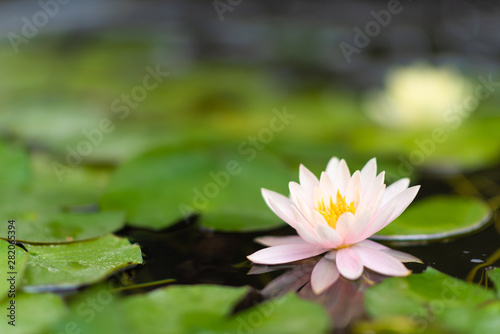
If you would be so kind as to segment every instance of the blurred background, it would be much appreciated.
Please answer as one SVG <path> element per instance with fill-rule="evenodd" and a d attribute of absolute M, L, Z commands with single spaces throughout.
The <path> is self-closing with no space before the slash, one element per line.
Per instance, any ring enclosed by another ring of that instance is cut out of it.
<path fill-rule="evenodd" d="M 499 224 L 496 214 L 500 205 L 500 1 L 358 1 L 288 1 L 228 0 L 192 1 L 70 0 L 0 1 L 0 217 L 17 219 L 17 239 L 29 243 L 74 243 L 115 233 L 139 244 L 146 264 L 124 273 L 124 285 L 173 279 L 180 284 L 212 283 L 263 288 L 271 277 L 249 277 L 245 256 L 261 248 L 252 241 L 267 232 L 277 235 L 294 233 L 266 207 L 260 193 L 261 186 L 285 194 L 289 180 L 297 180 L 300 162 L 319 175 L 333 155 L 347 160 L 351 173 L 376 156 L 379 171 L 386 170 L 386 184 L 405 177 L 422 186 L 412 212 L 397 219 L 403 223 L 388 232 L 388 237 L 415 235 L 442 242 L 405 249 L 429 265 L 456 277 L 479 281 L 478 270 L 498 262 Z M 478 234 L 450 242 L 450 238 L 477 231 L 496 219 L 495 225 Z M 86 252 L 98 255 L 106 245 Z M 452 194 L 451 200 L 430 196 Z"/>
<path fill-rule="evenodd" d="M 498 1 L 400 1 L 356 1 L 347 3 L 338 1 L 228 1 L 46 1 L 0 1 L 0 50 L 1 96 L 0 133 L 4 141 L 17 143 L 49 155 L 50 159 L 68 167 L 67 156 L 85 137 L 83 131 L 92 132 L 103 118 L 111 119 L 110 129 L 97 144 L 78 153 L 83 165 L 114 166 L 154 146 L 207 141 L 239 144 L 269 125 L 275 108 L 297 116 L 265 145 L 267 151 L 278 154 L 296 168 L 297 161 L 307 163 L 318 172 L 330 156 L 335 155 L 365 162 L 367 157 L 377 156 L 398 178 L 423 167 L 443 170 L 480 167 L 493 164 L 499 159 L 498 102 L 499 17 L 500 5 Z M 387 73 L 416 65 L 453 72 L 450 79 L 415 97 L 415 90 L 439 79 L 427 78 L 401 88 L 396 103 L 389 107 L 373 94 L 392 93 Z M 421 149 L 414 141 L 430 139 L 434 128 L 452 126 L 445 140 L 423 158 L 411 153 Z M 431 117 L 417 108 L 408 111 L 415 101 L 427 100 L 428 105 L 439 99 L 435 108 L 438 122 L 420 122 Z M 493 82 L 486 90 L 488 96 L 476 102 L 466 100 L 483 81 Z M 471 90 L 448 98 L 450 86 L 465 80 Z M 143 89 L 143 80 L 152 69 L 165 74 L 150 83 L 155 88 Z M 398 112 L 418 115 L 408 122 L 393 122 Z M 465 112 L 450 111 L 458 103 Z"/>

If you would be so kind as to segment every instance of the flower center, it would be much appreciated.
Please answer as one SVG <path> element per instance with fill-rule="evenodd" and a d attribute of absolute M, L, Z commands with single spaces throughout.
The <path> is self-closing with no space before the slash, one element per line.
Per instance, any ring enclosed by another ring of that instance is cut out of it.
<path fill-rule="evenodd" d="M 330 203 L 325 204 L 324 199 L 318 201 L 318 205 L 315 209 L 324 217 L 326 221 L 332 228 L 336 228 L 336 224 L 338 219 L 343 213 L 348 212 L 355 213 L 354 200 L 348 205 L 345 199 L 345 196 L 341 197 L 340 191 L 337 191 L 336 201 L 334 203 L 333 196 L 330 196 Z"/>

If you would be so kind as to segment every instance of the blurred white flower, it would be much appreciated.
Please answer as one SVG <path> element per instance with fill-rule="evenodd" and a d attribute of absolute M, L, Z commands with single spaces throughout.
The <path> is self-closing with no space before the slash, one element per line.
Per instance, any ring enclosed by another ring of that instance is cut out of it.
<path fill-rule="evenodd" d="M 464 99 L 472 93 L 470 85 L 460 71 L 451 67 L 436 67 L 420 63 L 410 66 L 391 69 L 385 77 L 385 91 L 372 91 L 367 94 L 364 102 L 367 115 L 381 125 L 396 128 L 416 128 L 446 125 L 446 114 L 459 105 L 463 104 Z"/>

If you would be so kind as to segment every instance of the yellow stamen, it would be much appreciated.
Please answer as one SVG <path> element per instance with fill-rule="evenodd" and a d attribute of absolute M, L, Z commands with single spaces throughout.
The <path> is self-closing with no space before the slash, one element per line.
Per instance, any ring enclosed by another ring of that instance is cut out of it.
<path fill-rule="evenodd" d="M 330 196 L 330 203 L 325 205 L 324 198 L 318 202 L 318 207 L 315 208 L 325 219 L 328 224 L 333 228 L 336 228 L 336 224 L 338 219 L 343 213 L 348 212 L 355 213 L 354 200 L 348 205 L 344 197 L 341 196 L 340 191 L 337 191 L 336 202 L 333 201 L 333 196 Z"/>

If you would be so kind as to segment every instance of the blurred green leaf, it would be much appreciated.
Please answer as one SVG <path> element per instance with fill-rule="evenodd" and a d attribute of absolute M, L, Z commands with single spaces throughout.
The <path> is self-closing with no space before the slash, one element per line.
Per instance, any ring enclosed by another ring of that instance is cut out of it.
<path fill-rule="evenodd" d="M 143 155 L 122 166 L 117 172 L 101 199 L 101 206 L 107 210 L 124 210 L 128 213 L 127 220 L 133 226 L 160 229 L 169 226 L 194 213 L 202 213 L 202 225 L 221 230 L 242 231 L 258 230 L 275 227 L 284 224 L 266 206 L 260 192 L 261 187 L 284 192 L 290 179 L 288 170 L 281 162 L 264 152 L 260 152 L 249 145 L 241 154 L 222 148 L 176 150 L 167 148 L 154 150 Z"/>
<path fill-rule="evenodd" d="M 124 300 L 126 316 L 131 322 L 131 326 L 137 334 L 148 333 L 168 333 L 173 334 L 180 333 L 244 333 L 251 332 L 256 334 L 275 333 L 291 334 L 298 333 L 325 333 L 329 326 L 329 318 L 321 306 L 301 299 L 294 294 L 290 294 L 278 299 L 268 301 L 246 310 L 233 316 L 229 315 L 236 302 L 242 298 L 248 290 L 244 288 L 239 288 L 205 285 L 186 287 L 176 286 L 160 289 L 143 296 L 135 296 Z"/>
<path fill-rule="evenodd" d="M 12 254 L 12 249 L 9 249 L 9 245 L 11 245 L 8 241 L 0 240 L 0 271 L 5 278 L 0 280 L 0 301 L 7 296 L 11 286 L 11 281 L 7 280 L 10 278 L 11 274 L 7 274 L 10 272 L 15 272 L 15 285 L 17 289 L 24 273 L 28 259 L 28 255 L 26 253 L 22 248 L 15 246 L 15 254 Z M 12 258 L 9 257 L 14 255 L 14 257 Z"/>
<path fill-rule="evenodd" d="M 413 240 L 434 240 L 457 236 L 473 232 L 481 228 L 487 224 L 491 217 L 491 209 L 489 205 L 480 199 L 456 196 L 431 196 L 413 204 L 407 209 L 393 222 L 376 234 L 372 238 L 378 240 L 392 240 L 396 241 Z"/>
<path fill-rule="evenodd" d="M 73 169 L 59 181 L 51 166 L 51 160 L 46 156 L 34 155 L 29 162 L 27 158 L 21 160 L 19 166 L 14 166 L 21 170 L 26 170 L 34 175 L 29 185 L 0 188 L 0 214 L 5 217 L 16 220 L 16 238 L 21 241 L 43 243 L 68 242 L 98 237 L 121 229 L 124 224 L 124 213 L 118 212 L 91 212 L 96 210 L 95 206 L 100 189 L 107 180 L 107 172 L 90 171 L 79 166 Z M 7 229 L 1 229 L 0 237 L 7 239 Z M 82 213 L 71 213 L 78 210 L 83 211 Z"/>
<path fill-rule="evenodd" d="M 500 324 L 500 319 L 498 315 L 500 311 L 500 300 L 496 298 L 496 294 L 491 290 L 450 277 L 432 268 L 428 268 L 425 273 L 412 275 L 402 278 L 390 278 L 367 290 L 365 294 L 365 303 L 368 313 L 372 317 L 372 321 L 360 325 L 367 330 L 376 328 L 378 332 L 382 332 L 386 329 L 394 329 L 395 324 L 399 324 L 405 333 L 429 332 L 460 333 L 488 333 L 494 331 Z"/>
<path fill-rule="evenodd" d="M 0 175 L 3 175 L 0 179 L 0 187 L 1 191 L 11 191 L 16 188 L 23 188 L 27 186 L 29 181 L 31 181 L 31 172 L 29 166 L 29 160 L 28 155 L 24 151 L 13 146 L 9 146 L 2 142 L 0 142 Z"/>
<path fill-rule="evenodd" d="M 301 299 L 293 294 L 265 302 L 233 315 L 231 313 L 236 304 L 245 296 L 249 289 L 245 287 L 233 287 L 213 285 L 193 285 L 189 286 L 173 286 L 157 289 L 149 293 L 124 298 L 111 293 L 104 287 L 97 287 L 80 295 L 71 302 L 71 314 L 53 327 L 53 331 L 63 331 L 68 322 L 83 332 L 117 334 L 125 332 L 132 334 L 175 334 L 198 333 L 214 334 L 229 333 L 246 333 L 265 334 L 272 333 L 295 334 L 309 333 L 314 334 L 324 334 L 330 326 L 329 317 L 320 305 Z"/>
<path fill-rule="evenodd" d="M 494 268 L 487 271 L 488 278 L 494 283 L 495 288 L 497 292 L 497 296 L 500 297 L 500 268 Z"/>
<path fill-rule="evenodd" d="M 194 286 L 174 286 L 158 289 L 148 294 L 130 297 L 123 301 L 124 312 L 129 322 L 133 333 L 163 334 L 167 333 L 172 334 L 195 333 L 204 330 L 210 333 L 210 329 L 219 328 L 221 322 L 224 322 L 237 302 L 248 292 L 247 288 L 238 288 L 210 285 L 198 285 Z"/>
<path fill-rule="evenodd" d="M 117 237 L 112 234 L 104 237 L 92 240 L 60 245 L 25 245 L 29 254 L 28 266 L 23 279 L 23 290 L 28 291 L 41 291 L 61 289 L 71 289 L 97 282 L 117 271 L 124 268 L 142 263 L 141 250 L 137 244 L 132 244 L 126 239 Z"/>
<path fill-rule="evenodd" d="M 32 220 L 27 220 L 19 224 L 16 235 L 17 241 L 32 243 L 55 243 L 79 241 L 103 236 L 118 230 L 122 228 L 125 224 L 123 212 L 104 212 L 97 213 L 65 214 L 43 215 Z M 2 237 L 6 238 L 3 233 Z"/>
<path fill-rule="evenodd" d="M 315 334 L 320 334 L 327 333 L 331 325 L 329 317 L 323 307 L 315 303 L 300 298 L 292 292 L 280 298 L 268 301 L 237 314 L 231 319 L 231 322 L 222 327 L 228 333 L 233 333 L 237 331 L 250 332 L 257 334 L 277 333 L 296 334 L 308 333 Z M 213 333 L 219 333 L 222 331 L 213 331 Z"/>
<path fill-rule="evenodd" d="M 4 315 L 0 324 L 0 333 L 29 334 L 35 334 L 46 333 L 52 325 L 64 317 L 67 312 L 66 306 L 60 296 L 50 293 L 32 294 L 18 293 L 15 298 L 15 303 L 16 313 L 15 328 L 7 323 L 12 320 Z M 3 314 L 8 314 L 7 307 L 10 307 L 10 300 L 6 298 L 0 305 Z"/>

